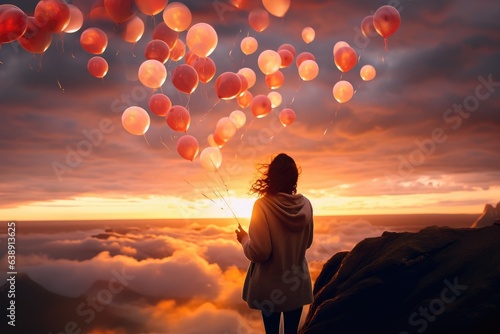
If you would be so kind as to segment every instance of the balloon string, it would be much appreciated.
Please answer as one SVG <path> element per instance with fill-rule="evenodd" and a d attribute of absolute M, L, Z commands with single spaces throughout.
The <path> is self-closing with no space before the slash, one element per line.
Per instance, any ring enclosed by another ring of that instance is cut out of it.
<path fill-rule="evenodd" d="M 145 134 L 143 134 L 143 136 L 149 148 L 151 148 L 150 144 L 149 143 Z"/>
<path fill-rule="evenodd" d="M 250 128 L 253 124 L 255 120 L 255 118 L 252 118 L 252 119 L 249 125 L 247 126 L 246 126 L 245 130 L 240 137 L 240 140 L 243 140 L 244 137 Z"/>
<path fill-rule="evenodd" d="M 163 141 L 162 137 L 160 135 L 160 143 L 167 148 L 167 150 L 171 152 L 171 150 Z"/>
<path fill-rule="evenodd" d="M 200 118 L 200 122 L 204 120 L 215 107 L 221 100 L 220 97 L 211 108 Z"/>
<path fill-rule="evenodd" d="M 340 102 L 337 106 L 337 108 L 335 112 L 335 116 L 333 119 L 333 116 L 329 124 L 325 130 L 324 131 L 323 136 L 325 136 L 332 124 L 334 120 L 335 117 L 336 119 L 339 110 L 340 108 Z"/>

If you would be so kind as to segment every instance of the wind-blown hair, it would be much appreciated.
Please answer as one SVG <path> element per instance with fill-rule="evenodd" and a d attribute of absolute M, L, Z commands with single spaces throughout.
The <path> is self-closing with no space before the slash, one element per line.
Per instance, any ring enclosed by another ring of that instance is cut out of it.
<path fill-rule="evenodd" d="M 270 164 L 259 164 L 258 171 L 260 175 L 250 188 L 250 193 L 256 194 L 260 197 L 270 194 L 276 194 L 280 192 L 291 194 L 296 194 L 297 190 L 297 184 L 298 176 L 300 172 L 296 165 L 294 160 L 289 156 L 283 153 L 280 153 L 272 160 Z"/>

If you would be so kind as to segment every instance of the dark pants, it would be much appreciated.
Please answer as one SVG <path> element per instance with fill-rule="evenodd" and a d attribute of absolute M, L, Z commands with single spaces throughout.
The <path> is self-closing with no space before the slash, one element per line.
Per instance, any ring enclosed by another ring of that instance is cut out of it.
<path fill-rule="evenodd" d="M 302 307 L 298 308 L 298 309 L 286 312 L 283 312 L 284 316 L 284 334 L 296 334 L 298 330 L 299 323 L 302 312 Z M 281 312 L 276 312 L 270 314 L 263 312 L 262 315 L 266 334 L 279 334 L 279 328 L 281 316 Z"/>

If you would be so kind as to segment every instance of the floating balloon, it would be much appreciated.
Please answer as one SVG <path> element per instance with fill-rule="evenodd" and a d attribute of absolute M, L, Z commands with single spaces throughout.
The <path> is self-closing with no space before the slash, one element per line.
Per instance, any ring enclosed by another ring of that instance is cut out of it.
<path fill-rule="evenodd" d="M 198 59 L 201 58 L 195 54 L 191 51 L 188 51 L 185 56 L 185 60 L 186 64 L 193 66 L 194 62 Z"/>
<path fill-rule="evenodd" d="M 67 3 L 63 0 L 40 0 L 36 6 L 34 12 L 34 16 L 37 21 L 37 25 L 42 28 L 54 33 L 61 32 L 66 28 L 70 21 L 70 10 Z"/>
<path fill-rule="evenodd" d="M 224 72 L 216 79 L 215 86 L 216 92 L 219 98 L 226 100 L 233 99 L 241 93 L 241 82 L 240 78 L 237 73 L 229 72 Z"/>
<path fill-rule="evenodd" d="M 308 44 L 315 40 L 315 30 L 311 27 L 305 27 L 302 31 L 302 38 L 304 42 Z"/>
<path fill-rule="evenodd" d="M 244 112 L 240 110 L 235 110 L 230 113 L 229 118 L 233 121 L 237 128 L 238 129 L 242 128 L 245 125 L 246 121 L 246 116 Z"/>
<path fill-rule="evenodd" d="M 167 115 L 168 111 L 171 109 L 172 105 L 171 100 L 165 95 L 161 93 L 159 93 L 151 96 L 149 100 L 148 105 L 149 109 L 156 115 L 161 116 L 163 117 Z"/>
<path fill-rule="evenodd" d="M 89 28 L 84 31 L 81 35 L 80 39 L 80 43 L 83 49 L 89 53 L 98 55 L 103 53 L 106 49 L 108 44 L 108 39 L 106 33 L 102 30 L 98 28 L 92 27 L 94 28 Z"/>
<path fill-rule="evenodd" d="M 103 21 L 110 21 L 111 19 L 107 13 L 105 8 L 104 5 L 104 0 L 94 0 L 94 2 L 92 3 L 89 15 L 92 20 Z"/>
<path fill-rule="evenodd" d="M 139 68 L 138 72 L 138 76 L 139 80 L 144 86 L 155 89 L 161 87 L 165 81 L 167 76 L 167 72 L 165 66 L 160 62 L 156 60 L 150 59 L 152 60 L 147 60 L 142 63 Z"/>
<path fill-rule="evenodd" d="M 277 50 L 278 51 L 283 50 L 287 50 L 291 52 L 294 58 L 296 54 L 296 50 L 294 46 L 290 44 L 286 43 L 281 45 L 280 46 Z"/>
<path fill-rule="evenodd" d="M 271 107 L 273 108 L 277 108 L 282 102 L 282 97 L 280 93 L 275 91 L 273 91 L 269 93 L 267 95 L 271 102 Z"/>
<path fill-rule="evenodd" d="M 199 150 L 199 145 L 198 140 L 194 137 L 190 135 L 185 135 L 181 137 L 180 137 L 177 142 L 177 150 L 180 155 L 185 159 L 191 161 L 193 161 L 198 154 Z"/>
<path fill-rule="evenodd" d="M 235 123 L 228 117 L 222 117 L 217 123 L 216 128 L 214 133 L 214 137 L 218 137 L 222 139 L 223 142 L 227 142 L 235 135 L 237 131 L 237 127 Z"/>
<path fill-rule="evenodd" d="M 26 50 L 32 53 L 38 54 L 39 53 L 44 53 L 48 48 L 52 42 L 52 33 L 45 29 L 40 28 L 37 24 L 37 20 L 33 17 L 27 17 L 27 28 L 24 34 L 18 40 L 19 44 Z"/>
<path fill-rule="evenodd" d="M 150 118 L 147 112 L 143 108 L 136 106 L 131 106 L 124 111 L 122 115 L 122 124 L 125 129 L 130 133 L 134 135 L 144 135 L 149 128 L 150 124 Z"/>
<path fill-rule="evenodd" d="M 212 147 L 221 148 L 224 146 L 225 142 L 220 138 L 214 134 L 210 134 L 207 136 L 207 140 L 210 146 Z"/>
<path fill-rule="evenodd" d="M 249 55 L 254 53 L 258 48 L 258 42 L 254 37 L 248 36 L 244 38 L 243 38 L 240 44 L 241 51 L 246 55 Z"/>
<path fill-rule="evenodd" d="M 250 25 L 255 31 L 260 32 L 264 31 L 269 25 L 270 24 L 270 20 L 269 15 L 267 11 L 263 9 L 255 9 L 250 12 L 248 17 L 248 21 Z"/>
<path fill-rule="evenodd" d="M 120 24 L 118 28 L 119 33 L 121 38 L 125 41 L 131 43 L 135 43 L 140 40 L 143 35 L 145 30 L 145 26 L 143 21 L 138 16 L 134 16 L 134 17 L 127 21 Z"/>
<path fill-rule="evenodd" d="M 174 61 L 179 61 L 185 56 L 186 52 L 186 46 L 184 42 L 180 39 L 179 38 L 173 48 L 171 48 L 170 53 L 170 58 Z"/>
<path fill-rule="evenodd" d="M 363 36 L 368 38 L 373 37 L 378 35 L 378 34 L 374 26 L 373 18 L 373 14 L 365 17 L 362 21 L 360 26 Z"/>
<path fill-rule="evenodd" d="M 63 30 L 63 32 L 68 33 L 73 33 L 79 31 L 83 25 L 84 19 L 84 18 L 83 14 L 79 8 L 71 4 L 68 4 L 68 5 L 70 12 L 70 20 L 67 26 Z"/>
<path fill-rule="evenodd" d="M 263 73 L 267 75 L 274 73 L 280 69 L 281 63 L 281 58 L 279 54 L 275 51 L 271 50 L 265 50 L 259 55 L 258 60 L 258 66 L 259 68 L 262 72 Z"/>
<path fill-rule="evenodd" d="M 296 56 L 296 65 L 298 69 L 302 63 L 303 62 L 306 60 L 311 60 L 315 61 L 316 59 L 314 55 L 312 53 L 308 52 L 303 52 Z"/>
<path fill-rule="evenodd" d="M 18 39 L 26 32 L 28 23 L 27 24 L 28 19 L 26 14 L 22 10 L 16 6 L 8 4 L 0 5 L 0 44 L 4 43 L 8 43 L 14 41 Z"/>
<path fill-rule="evenodd" d="M 283 50 L 279 50 L 278 53 L 280 55 L 281 59 L 281 64 L 280 68 L 285 68 L 289 66 L 289 65 L 293 63 L 294 57 L 292 53 L 289 50 L 285 49 L 281 49 Z"/>
<path fill-rule="evenodd" d="M 253 97 L 252 93 L 247 90 L 248 91 L 246 91 L 237 97 L 237 101 L 238 105 L 242 108 L 246 108 L 251 105 L 252 99 L 253 101 Z"/>
<path fill-rule="evenodd" d="M 108 65 L 107 61 L 103 58 L 99 56 L 94 56 L 88 61 L 87 68 L 90 74 L 97 78 L 102 78 L 107 74 L 108 70 Z"/>
<path fill-rule="evenodd" d="M 215 63 L 212 59 L 207 57 L 203 58 L 199 57 L 194 61 L 192 65 L 197 72 L 199 77 L 199 80 L 204 83 L 207 83 L 212 80 L 216 73 L 216 67 Z"/>
<path fill-rule="evenodd" d="M 340 41 L 338 42 L 334 45 L 333 52 L 334 57 L 335 55 L 335 54 L 339 48 L 340 49 L 342 47 L 347 47 L 351 46 L 346 42 L 344 41 Z"/>
<path fill-rule="evenodd" d="M 262 118 L 266 116 L 271 112 L 272 108 L 271 102 L 269 98 L 265 95 L 258 95 L 253 98 L 251 105 L 251 110 L 253 115 L 257 118 Z"/>
<path fill-rule="evenodd" d="M 171 50 L 176 45 L 178 38 L 178 32 L 175 31 L 169 28 L 164 22 L 160 22 L 155 28 L 153 32 L 153 39 L 159 39 L 164 41 L 169 47 Z"/>
<path fill-rule="evenodd" d="M 218 147 L 205 147 L 207 148 L 203 149 L 200 155 L 200 162 L 203 168 L 209 172 L 213 172 L 217 171 L 220 167 L 222 163 L 222 155 Z"/>
<path fill-rule="evenodd" d="M 186 43 L 188 47 L 192 52 L 201 57 L 207 57 L 214 51 L 216 47 L 218 42 L 218 38 L 217 33 L 214 28 L 210 25 L 206 23 L 197 23 L 190 28 L 186 36 Z"/>
<path fill-rule="evenodd" d="M 199 79 L 198 74 L 194 67 L 190 65 L 186 64 L 182 64 L 177 66 L 174 70 L 172 74 L 172 83 L 178 90 L 187 94 L 194 92 L 198 85 Z"/>
<path fill-rule="evenodd" d="M 192 19 L 192 15 L 190 10 L 187 6 L 182 3 L 177 2 L 173 2 L 168 4 L 163 12 L 163 19 L 167 26 L 173 30 L 179 32 L 184 31 L 190 26 Z"/>
<path fill-rule="evenodd" d="M 290 6 L 290 4 L 291 0 L 262 0 L 263 5 L 266 10 L 271 14 L 277 17 L 284 17 Z"/>
<path fill-rule="evenodd" d="M 396 32 L 400 25 L 401 21 L 400 14 L 397 9 L 389 5 L 385 5 L 378 8 L 373 17 L 373 23 L 374 27 L 380 36 L 385 38 L 391 35 Z"/>
<path fill-rule="evenodd" d="M 303 81 L 310 81 L 314 79 L 318 76 L 319 72 L 319 67 L 315 60 L 304 60 L 300 65 L 298 71 L 299 71 L 299 75 Z"/>
<path fill-rule="evenodd" d="M 283 84 L 285 79 L 283 73 L 279 70 L 271 74 L 265 76 L 265 82 L 269 89 L 276 89 L 280 88 Z"/>
<path fill-rule="evenodd" d="M 291 124 L 295 121 L 296 117 L 295 111 L 289 108 L 285 108 L 280 111 L 279 116 L 280 121 L 282 124 L 285 127 Z"/>
<path fill-rule="evenodd" d="M 376 69 L 371 65 L 364 65 L 360 70 L 360 74 L 361 78 L 365 81 L 369 81 L 375 78 L 376 74 Z"/>
<path fill-rule="evenodd" d="M 156 60 L 164 64 L 169 58 L 170 54 L 170 49 L 167 44 L 163 40 L 155 39 L 150 41 L 149 41 L 146 46 L 144 52 L 146 59 L 151 59 Z"/>
<path fill-rule="evenodd" d="M 188 128 L 189 128 L 191 119 L 189 111 L 185 107 L 178 105 L 174 105 L 168 112 L 166 118 L 167 123 L 172 130 L 180 132 L 187 132 Z"/>
<path fill-rule="evenodd" d="M 352 84 L 350 82 L 342 80 L 336 83 L 333 88 L 333 95 L 336 100 L 340 103 L 344 103 L 347 102 L 353 97 L 354 91 Z"/>
<path fill-rule="evenodd" d="M 238 74 L 240 74 L 244 76 L 247 79 L 248 85 L 247 89 L 253 87 L 256 82 L 256 75 L 254 71 L 250 68 L 241 68 L 238 72 Z"/>
<path fill-rule="evenodd" d="M 104 0 L 104 7 L 109 17 L 116 23 L 122 23 L 132 18 L 135 14 L 135 10 L 133 6 L 134 0 Z"/>
<path fill-rule="evenodd" d="M 347 72 L 351 70 L 356 65 L 358 58 L 356 52 L 352 47 L 348 46 L 343 46 L 336 51 L 334 55 L 334 60 L 335 64 L 339 70 L 343 72 Z"/>
<path fill-rule="evenodd" d="M 246 78 L 246 77 L 241 74 L 237 73 L 241 81 L 241 85 L 240 92 L 237 96 L 239 96 L 245 92 L 248 88 L 248 82 Z"/>
<path fill-rule="evenodd" d="M 168 0 L 135 0 L 135 3 L 138 9 L 143 13 L 147 15 L 153 16 L 159 13 L 164 10 L 168 2 Z"/>

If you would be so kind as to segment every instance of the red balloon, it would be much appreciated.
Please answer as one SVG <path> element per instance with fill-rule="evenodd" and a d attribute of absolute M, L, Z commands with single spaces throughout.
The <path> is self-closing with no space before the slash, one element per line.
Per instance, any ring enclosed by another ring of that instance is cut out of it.
<path fill-rule="evenodd" d="M 25 33 L 18 40 L 20 45 L 26 50 L 32 53 L 43 53 L 47 50 L 50 45 L 52 41 L 52 33 L 45 29 L 43 29 L 37 25 L 37 20 L 33 17 L 27 17 L 27 28 Z"/>
<path fill-rule="evenodd" d="M 242 85 L 240 77 L 236 73 L 230 72 L 224 72 L 216 79 L 215 86 L 216 91 L 219 98 L 226 100 L 233 99 L 241 93 L 241 89 Z"/>
<path fill-rule="evenodd" d="M 264 31 L 269 25 L 270 24 L 270 20 L 269 15 L 267 11 L 259 8 L 260 9 L 255 9 L 250 12 L 248 18 L 248 20 L 250 25 L 255 31 L 260 32 Z"/>
<path fill-rule="evenodd" d="M 351 47 L 349 46 L 343 46 L 336 51 L 334 55 L 334 61 L 338 69 L 343 72 L 347 72 L 351 70 L 356 65 L 357 61 L 358 60 L 356 51 Z"/>
<path fill-rule="evenodd" d="M 186 52 L 186 46 L 184 42 L 180 39 L 179 38 L 172 49 L 171 47 L 170 58 L 170 59 L 177 62 L 178 61 L 179 61 L 185 56 Z"/>
<path fill-rule="evenodd" d="M 133 7 L 134 0 L 104 0 L 104 7 L 108 15 L 113 21 L 117 23 L 121 23 L 126 21 L 132 18 L 135 14 L 135 10 Z"/>
<path fill-rule="evenodd" d="M 158 39 L 162 40 L 167 43 L 170 49 L 174 48 L 178 38 L 178 32 L 175 31 L 171 29 L 163 22 L 160 22 L 155 28 L 153 32 L 153 39 Z"/>
<path fill-rule="evenodd" d="M 108 70 L 108 65 L 107 61 L 103 58 L 99 56 L 94 56 L 88 61 L 87 68 L 90 74 L 97 78 L 102 78 L 107 74 Z"/>
<path fill-rule="evenodd" d="M 182 64 L 177 66 L 174 70 L 172 74 L 172 83 L 178 90 L 187 94 L 191 94 L 197 87 L 199 80 L 198 74 L 194 67 L 190 65 L 186 64 Z"/>
<path fill-rule="evenodd" d="M 171 109 L 172 105 L 171 100 L 165 95 L 161 93 L 159 93 L 151 96 L 148 103 L 149 109 L 155 114 L 159 116 L 166 116 L 169 110 Z"/>
<path fill-rule="evenodd" d="M 153 16 L 163 11 L 165 8 L 168 2 L 168 0 L 135 0 L 135 3 L 139 10 L 144 14 Z"/>
<path fill-rule="evenodd" d="M 237 98 L 237 102 L 238 104 L 241 108 L 245 108 L 251 105 L 252 99 L 253 101 L 253 96 L 251 92 L 247 90 L 239 95 Z"/>
<path fill-rule="evenodd" d="M 69 24 L 71 16 L 69 7 L 64 0 L 40 0 L 36 7 L 34 12 L 34 16 L 39 26 L 51 32 L 62 32 L 66 27 Z"/>
<path fill-rule="evenodd" d="M 190 135 L 185 135 L 178 139 L 177 146 L 177 150 L 180 155 L 185 159 L 188 160 L 193 161 L 196 156 L 198 155 L 199 149 L 199 145 L 198 140 L 194 137 Z"/>
<path fill-rule="evenodd" d="M 379 35 L 385 38 L 391 35 L 396 32 L 399 27 L 401 22 L 401 18 L 399 13 L 397 9 L 392 6 L 388 5 L 384 5 L 379 8 L 375 13 L 373 19 L 373 24 L 375 28 Z"/>
<path fill-rule="evenodd" d="M 172 130 L 180 132 L 187 132 L 190 125 L 190 114 L 188 110 L 184 107 L 179 105 L 174 105 L 168 112 L 166 118 L 167 123 Z"/>
<path fill-rule="evenodd" d="M 294 60 L 294 56 L 291 51 L 290 51 L 286 49 L 280 49 L 282 50 L 277 51 L 281 58 L 281 64 L 280 68 L 285 68 L 289 66 L 293 61 Z"/>
<path fill-rule="evenodd" d="M 105 8 L 104 5 L 104 0 L 95 0 L 92 5 L 90 11 L 89 15 L 92 20 L 101 20 L 106 21 L 111 20 L 111 19 L 107 13 Z"/>
<path fill-rule="evenodd" d="M 102 30 L 98 28 L 87 28 L 81 35 L 80 39 L 80 43 L 83 49 L 89 53 L 98 55 L 104 52 L 108 44 L 108 39 L 106 33 Z"/>
<path fill-rule="evenodd" d="M 149 41 L 145 48 L 144 54 L 145 54 L 146 59 L 152 59 L 157 60 L 164 64 L 169 58 L 170 54 L 170 49 L 166 43 L 162 40 L 156 39 Z"/>
<path fill-rule="evenodd" d="M 198 74 L 200 82 L 207 83 L 215 76 L 216 72 L 216 66 L 214 61 L 210 58 L 203 58 L 199 57 L 193 62 L 192 66 L 194 67 Z M 187 56 L 186 59 L 187 61 Z"/>
<path fill-rule="evenodd" d="M 241 86 L 240 93 L 237 95 L 239 96 L 245 92 L 249 87 L 249 84 L 247 79 L 243 74 L 237 73 L 241 81 Z"/>
<path fill-rule="evenodd" d="M 291 124 L 295 121 L 296 117 L 296 115 L 293 109 L 287 108 L 283 108 L 285 109 L 282 109 L 279 115 L 280 122 L 281 122 L 283 126 L 287 126 Z"/>
<path fill-rule="evenodd" d="M 4 5 L 0 5 L 0 44 L 4 43 L 8 43 L 14 41 L 18 39 L 24 34 L 27 29 L 27 16 L 22 10 L 17 7 L 13 5 L 6 4 Z"/>
<path fill-rule="evenodd" d="M 275 72 L 275 73 L 268 75 L 265 76 L 265 82 L 267 86 L 271 89 L 276 89 L 282 86 L 284 82 L 284 76 L 282 72 L 280 71 Z"/>
<path fill-rule="evenodd" d="M 296 58 L 296 64 L 297 68 L 299 68 L 301 63 L 306 60 L 316 60 L 314 55 L 312 53 L 308 52 L 301 52 Z"/>
<path fill-rule="evenodd" d="M 294 46 L 290 44 L 286 43 L 284 44 L 283 44 L 277 49 L 278 53 L 280 50 L 287 50 L 291 52 L 294 57 L 295 57 L 296 53 L 296 50 Z"/>
<path fill-rule="evenodd" d="M 251 105 L 251 110 L 253 115 L 257 118 L 262 118 L 266 116 L 271 112 L 272 108 L 272 104 L 268 96 L 264 95 L 258 95 L 253 98 Z"/>
<path fill-rule="evenodd" d="M 373 18 L 373 14 L 365 17 L 362 21 L 360 26 L 362 34 L 366 37 L 368 38 L 376 36 L 378 34 L 374 26 Z"/>
<path fill-rule="evenodd" d="M 193 66 L 194 62 L 200 57 L 191 51 L 190 50 L 186 53 L 185 58 L 186 65 L 187 64 Z"/>

